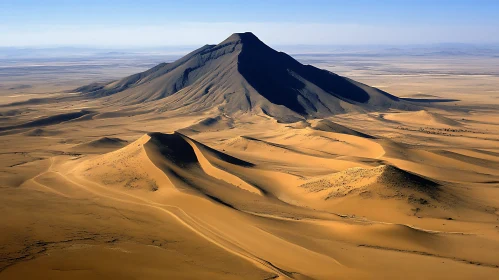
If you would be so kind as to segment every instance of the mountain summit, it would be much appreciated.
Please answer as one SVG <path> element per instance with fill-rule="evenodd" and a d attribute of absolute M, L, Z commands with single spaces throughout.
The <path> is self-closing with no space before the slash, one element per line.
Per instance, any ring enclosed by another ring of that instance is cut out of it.
<path fill-rule="evenodd" d="M 261 41 L 251 32 L 233 34 L 217 45 L 206 45 L 171 63 L 162 63 L 148 70 L 105 85 L 90 85 L 76 89 L 90 97 L 105 97 L 105 101 L 110 104 L 132 105 L 147 102 L 162 110 L 182 109 L 191 112 L 198 112 L 215 108 L 228 115 L 243 113 L 262 113 L 275 118 L 280 121 L 293 121 L 309 117 L 325 117 L 330 115 L 352 111 L 380 110 L 390 108 L 403 108 L 407 105 L 396 97 L 380 90 L 310 65 L 303 65 L 285 53 L 274 50 Z"/>

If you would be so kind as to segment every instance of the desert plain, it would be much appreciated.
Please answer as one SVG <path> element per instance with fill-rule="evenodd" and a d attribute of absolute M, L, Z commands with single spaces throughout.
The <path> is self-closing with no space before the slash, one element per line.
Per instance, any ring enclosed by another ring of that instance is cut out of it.
<path fill-rule="evenodd" d="M 92 96 L 93 90 L 79 88 L 94 82 L 109 82 L 146 70 L 165 60 L 171 62 L 182 56 L 112 56 L 62 60 L 49 57 L 43 60 L 2 58 L 4 65 L 0 71 L 0 279 L 498 279 L 499 272 L 499 57 L 490 54 L 478 55 L 435 53 L 424 55 L 402 53 L 375 55 L 348 53 L 289 53 L 298 61 L 334 72 L 404 99 L 404 108 L 371 108 L 353 109 L 327 114 L 298 117 L 279 111 L 233 108 L 234 100 L 215 103 L 218 97 L 198 103 L 195 96 L 186 100 L 172 97 L 130 101 L 129 96 L 142 96 L 142 91 L 133 92 L 135 84 L 123 92 Z M 177 94 L 190 94 L 193 85 L 185 85 Z M 240 43 L 230 39 L 213 48 Z"/>

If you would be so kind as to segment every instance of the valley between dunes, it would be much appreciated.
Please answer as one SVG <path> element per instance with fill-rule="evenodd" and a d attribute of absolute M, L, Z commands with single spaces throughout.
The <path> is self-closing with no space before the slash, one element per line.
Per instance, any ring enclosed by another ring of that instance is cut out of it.
<path fill-rule="evenodd" d="M 280 123 L 263 115 L 243 115 L 238 118 L 211 115 L 193 116 L 168 112 L 159 115 L 131 110 L 121 115 L 88 101 L 83 116 L 46 125 L 25 125 L 28 120 L 54 110 L 52 105 L 40 105 L 17 118 L 13 124 L 16 128 L 3 131 L 1 138 L 1 209 L 6 214 L 1 217 L 0 279 L 363 279 L 443 279 L 493 279 L 499 272 L 499 188 L 498 119 L 483 117 L 479 111 L 459 117 L 434 108 L 429 111 L 348 114 L 293 123 Z M 73 102 L 57 104 L 59 112 L 75 111 Z"/>

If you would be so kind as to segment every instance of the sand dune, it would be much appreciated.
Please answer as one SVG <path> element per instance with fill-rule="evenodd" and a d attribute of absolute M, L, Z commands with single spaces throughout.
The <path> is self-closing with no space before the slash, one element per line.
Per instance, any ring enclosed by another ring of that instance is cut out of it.
<path fill-rule="evenodd" d="M 458 271 L 463 280 L 475 274 L 486 278 L 497 273 L 493 255 L 499 244 L 489 239 L 468 235 L 446 233 L 445 227 L 454 232 L 467 223 L 472 230 L 481 226 L 466 219 L 469 212 L 485 221 L 493 216 L 484 210 L 456 205 L 445 184 L 387 165 L 375 167 L 353 161 L 346 154 L 359 154 L 344 148 L 350 145 L 361 147 L 371 146 L 373 164 L 378 156 L 396 158 L 408 149 L 391 145 L 382 141 L 336 132 L 318 131 L 308 128 L 291 128 L 275 122 L 263 140 L 248 136 L 227 137 L 253 126 L 250 122 L 241 126 L 235 123 L 234 128 L 197 134 L 191 138 L 179 133 L 148 133 L 114 151 L 87 155 L 83 157 L 61 154 L 46 162 L 43 168 L 28 164 L 17 166 L 15 170 L 26 170 L 20 189 L 34 201 L 39 198 L 49 199 L 52 205 L 64 205 L 65 213 L 73 213 L 73 221 L 85 229 L 77 233 L 63 230 L 51 239 L 39 235 L 32 240 L 28 253 L 35 260 L 19 262 L 14 261 L 24 246 L 13 238 L 9 243 L 20 247 L 4 247 L 2 253 L 11 257 L 3 262 L 9 266 L 0 273 L 2 279 L 39 274 L 57 276 L 49 268 L 55 264 L 66 267 L 59 277 L 76 277 L 79 263 L 86 262 L 89 277 L 114 274 L 119 265 L 105 258 L 118 258 L 131 265 L 125 270 L 128 274 L 156 278 L 164 276 L 182 278 L 256 279 L 278 277 L 285 279 L 332 279 L 364 279 L 370 275 L 395 279 L 402 274 L 397 268 L 403 261 L 427 266 L 429 270 L 407 269 L 412 278 L 426 277 L 429 271 L 440 276 L 449 270 Z M 337 142 L 324 138 L 326 144 L 338 143 L 336 154 L 327 156 L 318 150 L 320 135 L 342 139 Z M 295 166 L 305 166 L 312 171 L 328 166 L 327 175 L 300 176 L 288 173 Z M 212 133 L 225 136 L 227 140 L 209 146 L 193 138 Z M 115 141 L 100 138 L 85 144 L 90 152 Z M 105 222 L 106 231 L 93 219 L 83 218 L 81 212 L 111 218 Z M 23 227 L 30 216 L 18 216 L 15 228 Z M 37 218 L 60 208 L 46 205 Z M 54 219 L 51 225 L 63 228 L 67 218 Z M 162 267 L 159 262 L 149 260 L 150 255 L 172 264 Z M 375 266 L 367 266 L 359 254 L 368 257 Z M 158 274 L 143 272 L 147 266 L 157 270 Z M 418 224 L 414 227 L 392 224 L 404 222 Z M 26 199 L 9 194 L 11 202 Z M 463 199 L 471 194 L 455 193 Z M 44 256 L 39 250 L 47 250 L 51 255 Z M 37 243 L 36 238 L 53 242 Z M 270 164 L 269 160 L 280 162 L 279 166 Z M 231 265 L 225 268 L 218 266 L 223 262 Z M 70 201 L 81 201 L 76 208 Z M 16 206 L 20 215 L 27 212 Z M 474 249 L 484 245 L 489 249 Z M 195 246 L 203 247 L 195 253 Z M 205 262 L 202 268 L 194 268 Z"/>
<path fill-rule="evenodd" d="M 89 111 L 82 110 L 82 111 L 71 113 L 58 114 L 53 116 L 43 117 L 36 120 L 16 125 L 0 127 L 0 131 L 11 130 L 15 129 L 30 128 L 42 126 L 47 126 L 69 121 L 77 119 L 90 113 Z"/>
<path fill-rule="evenodd" d="M 341 125 L 328 120 L 321 120 L 314 122 L 311 126 L 313 129 L 330 132 L 346 134 L 362 137 L 367 138 L 374 138 L 374 137 L 357 131 Z"/>
<path fill-rule="evenodd" d="M 54 136 L 60 134 L 60 132 L 55 130 L 51 130 L 39 128 L 35 129 L 33 129 L 29 131 L 24 133 L 24 135 L 29 136 Z"/>
<path fill-rule="evenodd" d="M 172 187 L 171 181 L 181 180 L 187 182 L 187 177 L 197 176 L 220 180 L 239 188 L 257 194 L 261 194 L 260 190 L 234 175 L 219 168 L 208 160 L 204 155 L 201 149 L 208 149 L 195 141 L 179 133 L 168 134 L 150 133 L 142 137 L 138 140 L 119 150 L 93 160 L 84 166 L 91 166 L 83 173 L 92 176 L 106 172 L 131 172 L 120 176 L 122 180 L 129 179 L 123 186 L 133 189 L 145 189 L 153 191 L 161 190 L 155 175 L 151 174 L 151 169 L 155 170 L 159 168 L 168 175 L 162 180 L 167 182 L 168 189 Z M 251 166 L 251 164 L 223 154 L 215 152 L 219 160 L 223 160 L 231 164 L 246 166 Z M 190 184 L 182 184 L 199 190 L 204 187 Z M 142 166 L 146 162 L 146 166 L 132 170 L 128 166 Z M 108 179 L 103 176 L 99 180 L 109 183 Z M 124 167 L 116 168 L 117 164 Z M 123 183 L 119 181 L 111 184 Z M 157 167 L 152 168 L 151 164 Z"/>
<path fill-rule="evenodd" d="M 410 124 L 430 126 L 434 126 L 443 127 L 441 126 L 452 127 L 461 126 L 462 124 L 452 119 L 446 117 L 437 113 L 432 113 L 425 110 L 420 111 L 414 112 L 396 113 L 383 115 L 385 119 L 394 121 L 399 122 L 405 124 Z"/>
<path fill-rule="evenodd" d="M 431 207 L 438 205 L 440 186 L 434 182 L 391 166 L 383 166 L 367 169 L 352 168 L 317 180 L 313 179 L 300 186 L 286 179 L 286 175 L 278 172 L 261 169 L 255 164 L 233 157 L 204 145 L 179 133 L 168 134 L 150 133 L 116 151 L 71 163 L 60 160 L 53 164 L 46 173 L 34 180 L 41 186 L 59 186 L 46 193 L 65 198 L 87 197 L 87 193 L 101 197 L 107 203 L 137 205 L 168 211 L 184 225 L 197 233 L 199 237 L 186 237 L 195 242 L 208 241 L 255 265 L 255 273 L 284 278 L 299 279 L 303 278 L 328 279 L 334 275 L 347 279 L 363 277 L 349 267 L 362 267 L 362 261 L 354 261 L 353 257 L 359 249 L 365 254 L 376 248 L 382 256 L 391 252 L 422 252 L 404 256 L 422 263 L 421 254 L 427 255 L 437 254 L 427 248 L 432 248 L 438 237 L 438 244 L 449 244 L 450 248 L 461 241 L 408 227 L 348 221 L 308 207 L 292 206 L 290 202 L 305 206 L 308 199 L 302 200 L 297 195 L 304 190 L 311 194 L 318 194 L 327 203 L 334 202 L 335 198 L 357 196 L 372 207 L 374 200 L 384 204 L 391 200 L 401 201 L 412 206 Z M 294 229 L 306 230 L 316 238 L 334 237 L 340 245 L 351 250 L 352 255 L 310 247 L 307 240 L 297 241 L 285 231 Z M 111 247 L 83 247 L 76 250 L 87 255 L 106 256 L 101 250 L 108 250 L 131 254 L 129 262 L 150 253 L 147 248 L 121 242 Z M 459 262 L 454 260 L 452 250 L 440 249 L 438 256 L 460 271 Z M 471 253 L 460 258 L 482 263 L 484 270 L 476 273 L 487 273 L 487 267 L 492 264 L 477 254 Z M 287 222 L 278 217 L 287 212 L 295 217 L 312 217 L 311 223 Z M 34 273 L 47 265 L 42 258 L 36 264 L 29 262 L 24 271 Z M 277 189 L 278 181 L 264 183 L 268 180 L 276 180 L 281 175 L 286 183 Z M 5 275 L 21 274 L 14 265 Z M 67 255 L 56 252 L 51 261 L 60 262 L 59 258 Z M 166 259 L 171 258 L 160 251 L 153 255 Z M 273 227 L 274 223 L 282 223 L 279 230 Z M 212 275 L 216 275 L 216 267 L 210 267 Z M 96 264 L 91 265 L 98 271 L 103 270 Z M 279 246 L 279 251 L 265 249 Z M 236 275 L 229 274 L 229 279 L 237 279 Z M 197 276 L 189 274 L 177 274 L 181 279 L 185 275 Z M 347 237 L 353 232 L 357 233 L 356 237 Z M 249 183 L 241 178 L 251 178 Z M 346 209 L 343 204 L 336 209 Z M 395 207 L 389 211 L 401 211 Z"/>
<path fill-rule="evenodd" d="M 439 210 L 448 209 L 453 202 L 446 195 L 442 195 L 444 188 L 437 183 L 422 177 L 389 165 L 383 165 L 375 168 L 352 168 L 326 176 L 312 179 L 299 186 L 305 190 L 310 198 L 320 200 L 315 206 L 342 212 L 346 211 L 375 218 L 383 217 L 383 213 L 397 212 L 412 213 L 416 215 L 432 215 L 436 211 L 440 215 Z M 369 205 L 369 209 L 355 209 L 355 204 Z M 371 213 L 372 209 L 378 209 L 377 213 Z"/>
<path fill-rule="evenodd" d="M 77 145 L 71 148 L 71 151 L 80 152 L 86 152 L 101 153 L 107 151 L 118 149 L 122 147 L 127 144 L 127 141 L 123 140 L 119 138 L 107 137 L 103 137 L 101 138 Z"/>
<path fill-rule="evenodd" d="M 423 195 L 427 198 L 436 199 L 439 189 L 438 184 L 429 180 L 402 170 L 392 166 L 385 165 L 369 169 L 357 168 L 353 168 L 342 171 L 321 179 L 308 182 L 300 186 L 312 193 L 323 193 L 325 200 L 332 199 L 336 197 L 343 197 L 349 195 L 357 195 L 368 198 L 372 196 L 377 196 L 383 198 L 389 198 L 406 199 L 411 203 L 417 203 L 424 204 L 428 203 L 427 199 L 414 197 Z"/>
<path fill-rule="evenodd" d="M 222 116 L 218 116 L 216 117 L 212 117 L 204 119 L 195 124 L 188 127 L 182 130 L 182 131 L 198 133 L 201 132 L 210 132 L 224 130 L 233 128 L 234 122 L 232 119 Z"/>

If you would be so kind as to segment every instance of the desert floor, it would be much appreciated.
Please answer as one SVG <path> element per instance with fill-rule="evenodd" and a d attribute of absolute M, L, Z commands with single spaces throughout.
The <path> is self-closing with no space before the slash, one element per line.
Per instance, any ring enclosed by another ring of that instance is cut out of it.
<path fill-rule="evenodd" d="M 153 112 L 140 106 L 118 108 L 102 106 L 98 99 L 51 102 L 25 100 L 69 95 L 63 91 L 98 79 L 113 79 L 145 69 L 150 65 L 119 67 L 109 72 L 79 64 L 76 73 L 52 66 L 48 72 L 19 75 L 2 67 L 0 74 L 0 212 L 0 279 L 402 279 L 497 279 L 499 271 L 499 78 L 498 59 L 456 58 L 375 58 L 324 57 L 317 55 L 298 58 L 404 97 L 459 100 L 450 102 L 426 103 L 423 110 L 411 112 L 370 112 L 335 116 L 328 119 L 285 124 L 261 115 L 242 115 L 236 119 L 207 112 L 203 115 L 178 112 Z"/>

